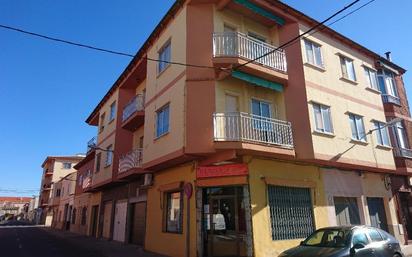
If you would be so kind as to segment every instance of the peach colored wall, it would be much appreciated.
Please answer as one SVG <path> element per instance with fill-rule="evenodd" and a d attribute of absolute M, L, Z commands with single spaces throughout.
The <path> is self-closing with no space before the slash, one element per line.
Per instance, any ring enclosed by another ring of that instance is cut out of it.
<path fill-rule="evenodd" d="M 284 104 L 284 97 L 282 93 L 276 91 L 253 85 L 243 81 L 228 77 L 230 78 L 216 82 L 216 112 L 225 112 L 226 104 L 226 95 L 230 95 L 238 97 L 239 111 L 249 113 L 251 113 L 251 103 L 252 99 L 261 100 L 267 102 L 271 104 L 272 117 L 279 119 L 286 119 Z"/>
<path fill-rule="evenodd" d="M 224 9 L 220 11 L 215 9 L 214 14 L 214 26 L 215 32 L 224 32 L 224 25 L 228 25 L 228 26 L 236 28 L 238 32 L 246 34 L 249 32 L 251 32 L 267 39 L 267 43 L 277 46 L 279 45 L 279 40 L 277 28 L 276 26 L 272 27 L 268 27 L 257 22 L 245 16 L 228 9 Z"/>
<path fill-rule="evenodd" d="M 133 133 L 133 149 L 135 149 L 139 148 L 140 138 L 140 137 L 144 136 L 144 126 L 142 126 Z M 145 145 L 143 141 L 143 146 Z"/>
<path fill-rule="evenodd" d="M 334 129 L 334 136 L 327 136 L 317 133 L 312 133 L 313 146 L 318 158 L 325 159 L 336 157 L 339 153 L 345 153 L 339 157 L 348 158 L 354 161 L 370 162 L 369 166 L 384 167 L 395 168 L 392 152 L 390 148 L 381 148 L 377 146 L 376 132 L 367 137 L 368 145 L 358 144 L 347 152 L 344 152 L 355 144 L 351 141 L 351 129 L 347 112 L 351 112 L 363 116 L 364 120 L 365 130 L 368 131 L 374 128 L 372 120 L 384 122 L 386 121 L 380 93 L 366 89 L 367 87 L 366 78 L 362 64 L 372 68 L 374 64 L 372 59 L 346 46 L 339 42 L 321 34 L 318 33 L 309 37 L 309 39 L 321 45 L 321 48 L 325 66 L 324 70 L 316 68 L 306 64 L 306 55 L 304 43 L 301 44 L 303 56 L 306 83 L 307 85 L 306 89 L 312 130 L 314 130 L 314 124 L 313 109 L 311 101 L 326 105 L 331 106 L 332 121 Z M 342 79 L 341 69 L 340 64 L 339 53 L 349 57 L 354 60 L 354 64 L 357 80 L 355 84 Z M 301 32 L 305 31 L 307 28 L 301 25 Z"/>
<path fill-rule="evenodd" d="M 160 74 L 158 74 L 158 63 L 149 61 L 147 67 L 146 91 L 145 126 L 144 137 L 145 141 L 144 154 L 144 162 L 149 162 L 163 156 L 182 148 L 184 143 L 184 106 L 185 78 L 184 76 L 174 83 L 170 84 L 181 74 L 185 71 L 185 67 L 177 65 L 170 65 Z M 186 63 L 186 11 L 184 7 L 174 18 L 167 28 L 161 34 L 154 44 L 148 51 L 148 58 L 159 59 L 158 52 L 168 40 L 171 40 L 171 61 Z M 169 125 L 169 133 L 168 133 L 156 139 L 156 111 L 168 103 L 170 107 Z M 167 86 L 171 86 L 164 93 L 160 94 Z"/>

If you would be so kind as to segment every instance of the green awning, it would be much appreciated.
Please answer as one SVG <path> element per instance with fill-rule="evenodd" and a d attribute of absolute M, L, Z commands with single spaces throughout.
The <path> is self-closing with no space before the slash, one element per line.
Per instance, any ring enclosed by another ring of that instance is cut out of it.
<path fill-rule="evenodd" d="M 253 3 L 248 0 L 234 0 L 234 2 L 245 7 L 258 14 L 270 19 L 274 21 L 278 24 L 282 26 L 285 24 L 285 20 L 282 18 L 264 9 Z"/>
<path fill-rule="evenodd" d="M 270 81 L 260 78 L 256 76 L 251 75 L 247 73 L 239 71 L 233 71 L 232 73 L 232 77 L 245 81 L 252 84 L 270 89 L 280 92 L 283 92 L 283 85 L 275 82 Z"/>

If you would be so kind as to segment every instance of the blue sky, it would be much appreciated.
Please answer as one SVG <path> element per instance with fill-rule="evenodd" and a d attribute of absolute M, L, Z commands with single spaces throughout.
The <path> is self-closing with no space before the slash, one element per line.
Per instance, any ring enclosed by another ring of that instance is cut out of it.
<path fill-rule="evenodd" d="M 0 122 L 0 195 L 29 195 L 40 187 L 41 164 L 47 155 L 68 155 L 86 151 L 86 142 L 95 135 L 96 129 L 87 125 L 84 121 L 129 62 L 130 58 L 96 52 L 71 46 L 59 44 L 0 29 L 0 110 L 3 110 Z M 141 1 L 130 0 L 116 1 L 85 1 L 77 0 L 65 1 L 43 0 L 0 0 L 0 24 L 7 25 L 87 44 L 134 54 L 172 4 L 173 0 Z M 392 51 L 394 61 L 407 70 L 412 69 L 412 56 L 410 46 L 412 41 L 410 11 L 412 7 L 412 1 L 398 0 L 376 0 L 376 2 L 332 26 L 338 31 L 378 53 Z M 284 2 L 319 20 L 324 19 L 350 1 L 313 0 L 309 1 L 295 0 L 285 0 Z M 409 86 L 412 82 L 412 74 L 407 74 L 404 79 L 410 97 L 412 92 Z M 8 193 L 4 190 L 13 190 Z"/>

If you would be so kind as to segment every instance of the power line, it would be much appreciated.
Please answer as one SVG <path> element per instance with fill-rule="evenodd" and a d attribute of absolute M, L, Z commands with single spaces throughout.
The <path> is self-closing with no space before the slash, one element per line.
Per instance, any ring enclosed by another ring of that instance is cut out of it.
<path fill-rule="evenodd" d="M 317 24 L 302 34 L 300 34 L 278 47 L 260 56 L 250 60 L 233 68 L 233 70 L 236 70 L 248 64 L 256 61 L 273 53 L 282 49 L 295 42 L 295 41 L 317 29 L 317 28 L 322 26 L 329 21 L 335 17 L 351 7 L 357 3 L 362 0 L 355 0 L 348 5 L 333 14 L 321 22 Z"/>
<path fill-rule="evenodd" d="M 72 41 L 64 39 L 53 37 L 47 35 L 41 34 L 26 30 L 1 24 L 0 23 L 0 28 L 1 28 L 21 33 L 32 36 L 37 37 L 48 40 L 61 43 L 75 46 L 88 49 L 102 52 L 116 55 L 130 57 L 134 59 L 135 55 L 128 53 L 107 49 L 85 44 Z M 193 64 L 189 64 L 185 63 L 161 60 L 156 59 L 147 57 L 143 57 L 141 58 L 149 61 L 160 62 L 169 64 L 189 67 L 200 68 L 215 69 L 219 69 L 224 70 L 224 69 L 211 66 Z"/>

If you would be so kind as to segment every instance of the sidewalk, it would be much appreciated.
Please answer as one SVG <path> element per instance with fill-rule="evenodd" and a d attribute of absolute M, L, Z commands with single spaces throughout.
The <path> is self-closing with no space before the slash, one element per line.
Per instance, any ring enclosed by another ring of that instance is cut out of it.
<path fill-rule="evenodd" d="M 49 228 L 41 228 L 50 234 L 61 239 L 69 241 L 74 245 L 82 248 L 86 248 L 94 252 L 96 252 L 103 257 L 167 257 L 167 256 L 151 253 L 145 251 L 140 247 L 134 245 L 126 244 L 118 243 L 120 242 L 109 241 L 102 239 L 98 239 L 77 234 L 65 231 L 62 231 Z"/>
<path fill-rule="evenodd" d="M 412 257 L 412 245 L 403 245 L 402 247 L 401 245 L 402 251 L 404 253 L 405 257 Z"/>

